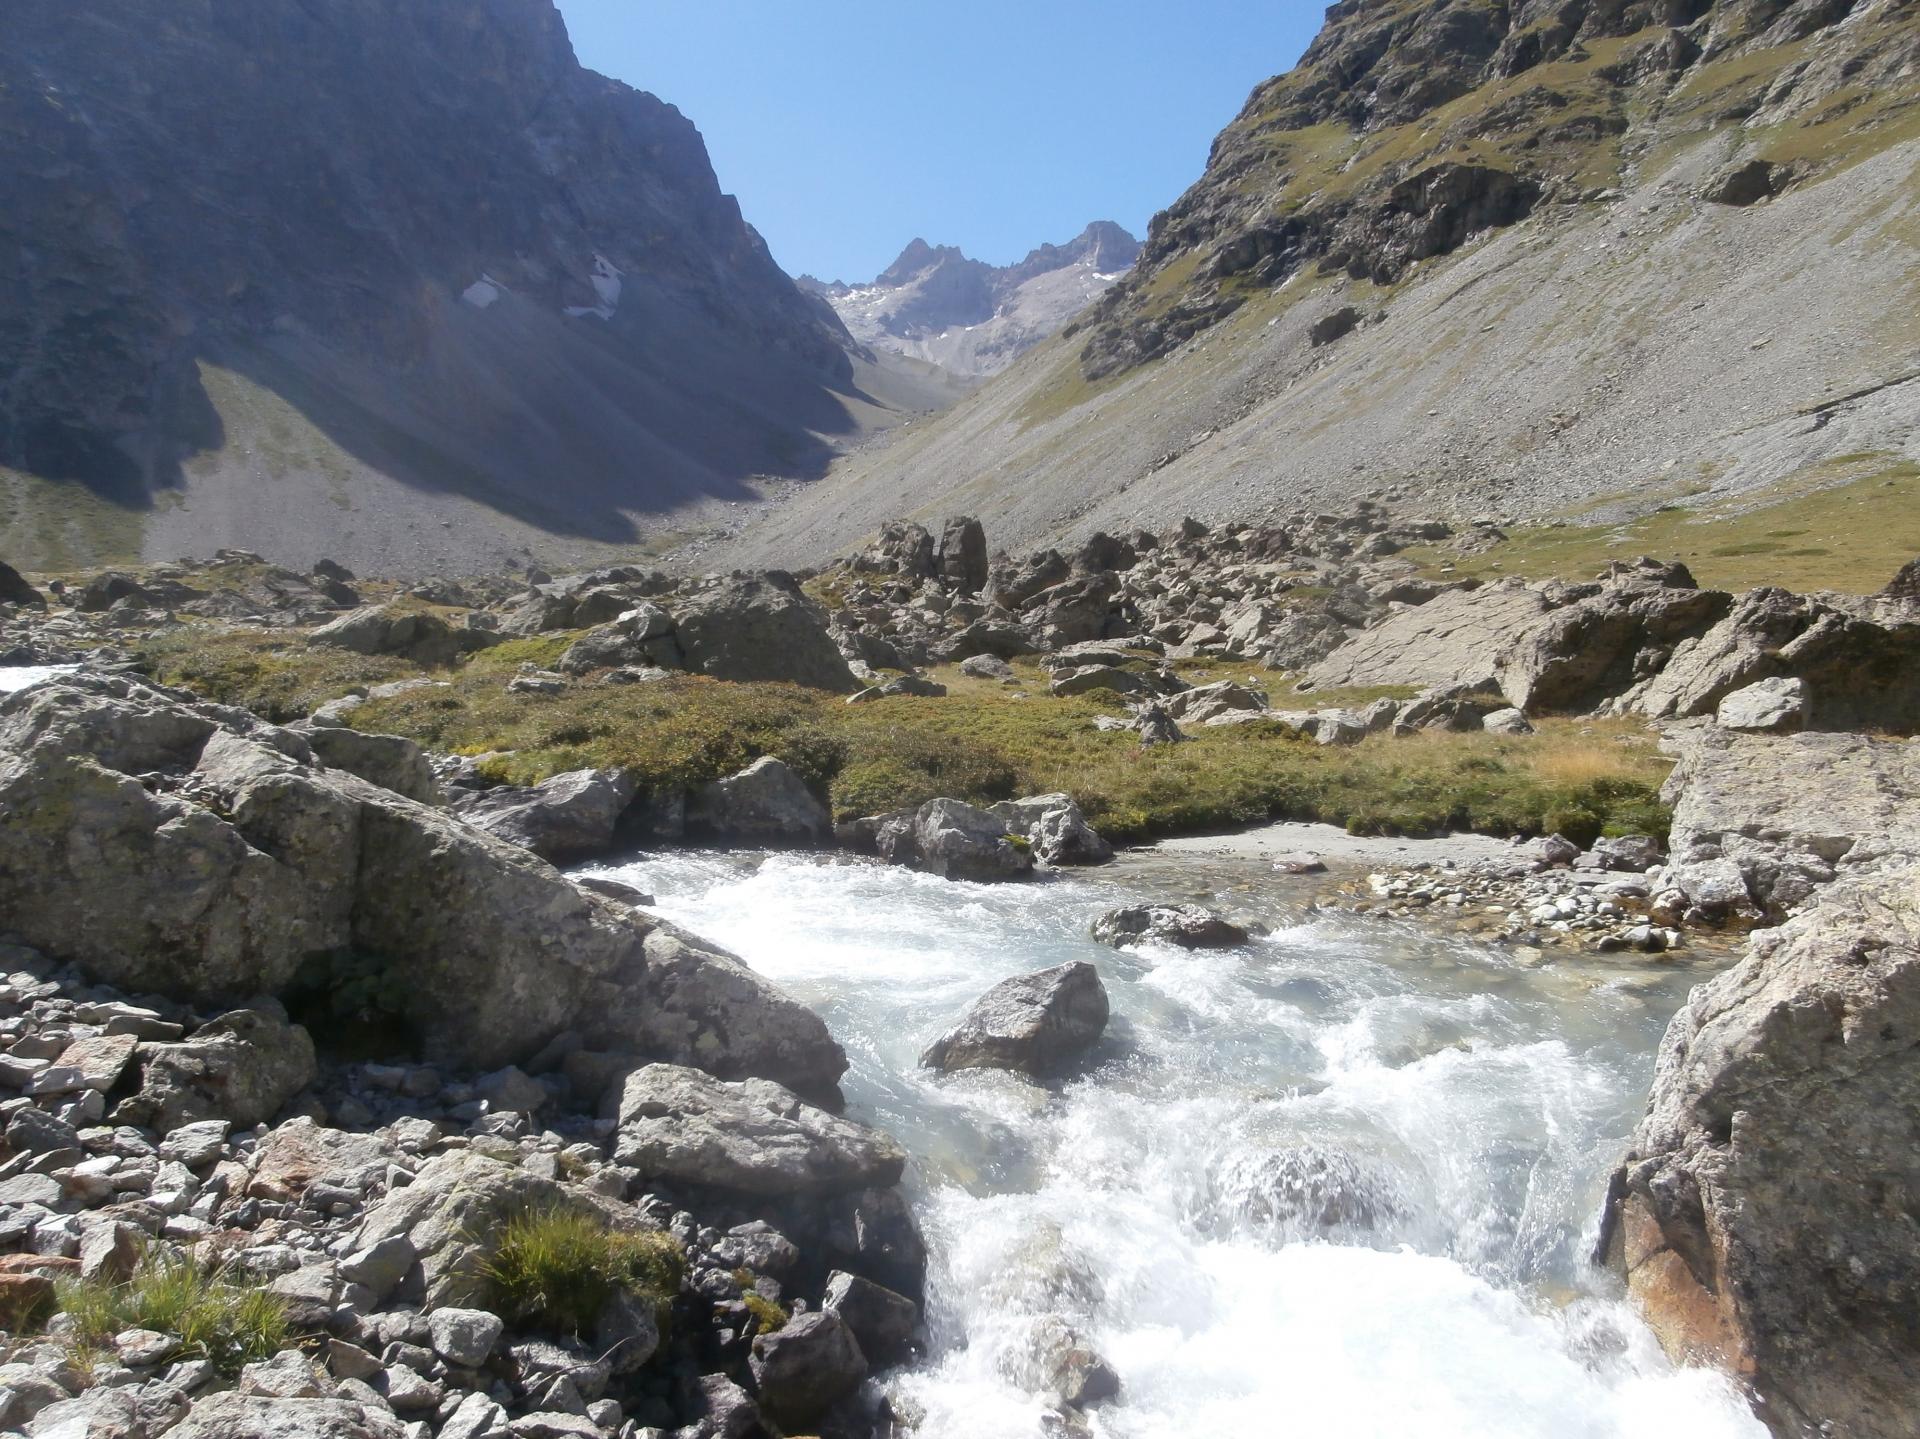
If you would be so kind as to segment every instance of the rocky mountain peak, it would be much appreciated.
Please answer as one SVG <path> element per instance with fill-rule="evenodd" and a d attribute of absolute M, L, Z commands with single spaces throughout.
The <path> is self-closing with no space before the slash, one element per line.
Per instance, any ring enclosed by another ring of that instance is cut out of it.
<path fill-rule="evenodd" d="M 1110 285 L 1136 258 L 1141 246 L 1126 230 L 1111 221 L 1096 221 L 1065 245 L 1042 244 L 1017 263 L 999 268 L 969 257 L 955 245 L 934 245 L 916 237 L 871 284 L 825 283 L 802 276 L 801 286 L 829 301 L 856 339 L 868 345 L 930 361 L 963 376 L 980 378 L 999 371 L 1035 344 L 1053 334 Z"/>

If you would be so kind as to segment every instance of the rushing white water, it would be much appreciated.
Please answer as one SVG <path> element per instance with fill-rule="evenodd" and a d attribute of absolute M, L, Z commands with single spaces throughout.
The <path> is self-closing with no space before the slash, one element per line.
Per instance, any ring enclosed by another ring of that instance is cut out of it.
<path fill-rule="evenodd" d="M 75 665 L 45 665 L 41 666 L 0 666 L 0 694 L 9 693 L 58 675 L 75 671 L 79 667 Z"/>
<path fill-rule="evenodd" d="M 996 887 L 951 883 L 897 869 L 809 857 L 672 854 L 604 870 L 656 894 L 661 913 L 729 947 L 822 1013 L 848 1051 L 850 1112 L 892 1130 L 915 1157 L 908 1177 L 931 1251 L 928 1359 L 892 1381 L 896 1402 L 930 1439 L 1022 1439 L 1050 1432 L 1029 1355 L 1035 1322 L 1056 1315 L 1076 1328 L 1121 1375 L 1122 1394 L 1089 1414 L 1093 1433 L 1115 1439 L 1294 1433 L 1328 1439 L 1407 1435 L 1608 1439 L 1677 1432 L 1699 1439 L 1765 1435 L 1731 1384 L 1712 1371 L 1676 1369 L 1586 1260 L 1602 1187 L 1641 1109 L 1656 1040 L 1688 981 L 1625 970 L 1518 969 L 1493 950 L 1352 918 L 1284 926 L 1240 952 L 1106 950 L 1085 937 L 1091 917 L 1128 897 L 1170 897 L 1137 874 Z M 1067 1083 L 1042 1088 L 993 1072 L 941 1077 L 917 1068 L 917 1055 L 994 980 L 1078 958 L 1100 966 L 1115 1016 L 1089 1067 Z"/>

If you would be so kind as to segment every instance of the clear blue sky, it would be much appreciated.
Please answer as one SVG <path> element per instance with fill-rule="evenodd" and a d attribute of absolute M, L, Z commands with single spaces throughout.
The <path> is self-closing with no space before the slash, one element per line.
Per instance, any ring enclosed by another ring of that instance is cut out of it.
<path fill-rule="evenodd" d="M 994 263 L 1012 262 L 1038 243 L 1066 241 L 1093 219 L 1114 219 L 1136 233 L 1201 174 L 1212 137 L 1239 109 L 1255 83 L 1289 68 L 1320 26 L 1323 5 L 1290 0 L 1110 0 L 1102 5 L 1074 0 L 890 0 L 558 0 L 582 63 L 675 103 L 702 130 L 720 179 L 790 273 L 869 280 L 916 234 Z"/>

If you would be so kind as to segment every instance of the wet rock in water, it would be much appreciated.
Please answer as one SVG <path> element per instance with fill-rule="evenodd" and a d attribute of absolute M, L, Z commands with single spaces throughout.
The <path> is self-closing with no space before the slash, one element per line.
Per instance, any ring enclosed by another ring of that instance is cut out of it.
<path fill-rule="evenodd" d="M 839 1270 L 829 1275 L 823 1298 L 823 1308 L 838 1315 L 856 1337 L 863 1352 L 873 1364 L 888 1365 L 907 1358 L 919 1323 L 919 1307 L 912 1300 L 868 1279 Z"/>
<path fill-rule="evenodd" d="M 1031 871 L 1034 862 L 1028 845 L 1011 840 L 1004 821 L 992 813 L 954 799 L 935 799 L 914 810 L 880 818 L 875 831 L 875 845 L 881 857 L 890 863 L 907 865 L 945 878 L 983 882 L 1019 877 Z"/>
<path fill-rule="evenodd" d="M 1005 1068 L 1037 1076 L 1050 1073 L 1080 1057 L 1101 1038 L 1109 1016 L 1109 1003 L 1095 967 L 1082 960 L 1004 981 L 987 991 L 959 1025 L 930 1046 L 921 1057 L 921 1065 L 947 1071 L 971 1068 Z"/>
<path fill-rule="evenodd" d="M 1029 1337 L 1030 1365 L 1015 1365 L 1027 1386 L 1050 1396 L 1055 1402 L 1076 1410 L 1117 1396 L 1121 1387 L 1118 1375 L 1078 1329 L 1060 1315 L 1046 1315 L 1035 1321 Z"/>
<path fill-rule="evenodd" d="M 617 1162 L 635 1169 L 644 1178 L 758 1195 L 787 1195 L 847 1192 L 897 1183 L 905 1165 L 905 1154 L 891 1137 L 809 1105 L 788 1089 L 767 1081 L 723 1082 L 692 1068 L 652 1063 L 633 1072 L 619 1088 L 617 1099 L 606 1106 L 618 1126 L 612 1149 Z"/>
<path fill-rule="evenodd" d="M 850 1328 L 830 1309 L 795 1316 L 781 1329 L 755 1337 L 749 1362 L 762 1409 L 791 1432 L 820 1418 L 831 1405 L 853 1393 L 866 1378 L 869 1364 Z"/>
<path fill-rule="evenodd" d="M 1092 937 L 1115 947 L 1147 942 L 1167 944 L 1189 949 L 1234 947 L 1249 942 L 1249 932 L 1213 911 L 1197 906 L 1136 905 L 1115 909 L 1093 921 Z"/>
<path fill-rule="evenodd" d="M 776 757 L 764 756 L 735 775 L 703 786 L 693 794 L 686 812 L 687 829 L 734 842 L 760 844 L 818 844 L 832 835 L 831 815 L 793 770 Z"/>
<path fill-rule="evenodd" d="M 1036 859 L 1053 866 L 1100 865 L 1113 859 L 1113 848 L 1086 821 L 1077 803 L 1067 794 L 1048 794 L 994 804 L 989 811 L 1000 819 L 1008 831 L 1025 837 Z"/>
<path fill-rule="evenodd" d="M 1218 1212 L 1230 1222 L 1272 1232 L 1284 1240 L 1324 1239 L 1329 1231 L 1375 1232 L 1405 1212 L 1405 1198 L 1390 1166 L 1365 1161 L 1345 1151 L 1310 1142 L 1238 1158 L 1214 1179 Z"/>
<path fill-rule="evenodd" d="M 531 788 L 503 787 L 480 791 L 460 799 L 454 807 L 463 820 L 495 836 L 521 846 L 552 862 L 601 854 L 612 848 L 615 828 L 637 790 L 634 780 L 623 771 L 587 769 L 559 774 Z"/>
<path fill-rule="evenodd" d="M 1716 722 L 1724 728 L 1760 732 L 1782 732 L 1806 729 L 1809 703 L 1805 682 L 1797 678 L 1773 677 L 1731 692 L 1720 700 L 1716 710 Z"/>
<path fill-rule="evenodd" d="M 1910 866 L 1832 885 L 1805 914 L 1754 936 L 1743 962 L 1697 988 L 1669 1027 L 1657 1061 L 1649 1108 L 1610 1192 L 1604 1248 L 1663 1343 L 1676 1358 L 1709 1357 L 1753 1385 L 1778 1433 L 1842 1433 L 1862 1439 L 1906 1436 L 1920 1404 L 1920 1365 L 1912 1345 L 1914 1276 L 1920 1275 L 1920 1239 L 1906 1212 L 1920 1181 L 1920 870 Z"/>

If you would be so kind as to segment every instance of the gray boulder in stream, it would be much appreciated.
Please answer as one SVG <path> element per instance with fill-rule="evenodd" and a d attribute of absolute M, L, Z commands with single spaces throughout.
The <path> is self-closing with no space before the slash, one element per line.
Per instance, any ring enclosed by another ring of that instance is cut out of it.
<path fill-rule="evenodd" d="M 1920 1294 L 1920 1235 L 1910 1211 L 1920 1187 L 1920 867 L 1833 883 L 1802 915 L 1755 936 L 1743 962 L 1697 988 L 1669 1027 L 1659 1054 L 1648 1111 L 1609 1195 L 1604 1251 L 1670 1354 L 1716 1361 L 1752 1385 L 1777 1435 L 1843 1434 L 1855 1439 L 1910 1437 L 1920 1405 L 1920 1350 L 1914 1343 L 1916 1294 Z"/>
<path fill-rule="evenodd" d="M 649 1064 L 628 1075 L 607 1107 L 617 1123 L 614 1157 L 646 1178 L 755 1195 L 811 1195 L 844 1193 L 898 1183 L 906 1154 L 890 1136 L 810 1105 L 779 1084 L 761 1080 L 722 1082 L 699 1070 L 672 1064 Z"/>
<path fill-rule="evenodd" d="M 923 1066 L 948 1071 L 972 1068 L 1004 1068 L 1036 1076 L 1054 1072 L 1080 1057 L 1100 1039 L 1109 1017 L 1109 1001 L 1094 966 L 1084 961 L 1075 962 L 1003 981 L 986 992 L 957 1027 L 930 1045 L 921 1058 Z"/>
<path fill-rule="evenodd" d="M 457 799 L 455 809 L 467 822 L 553 862 L 602 854 L 612 846 L 616 826 L 637 791 L 635 781 L 623 771 L 587 769 L 558 774 L 533 787 L 502 786 Z"/>
<path fill-rule="evenodd" d="M 1199 906 L 1136 905 L 1119 908 L 1102 915 L 1092 924 L 1092 937 L 1115 947 L 1153 941 L 1188 949 L 1225 948 L 1245 944 L 1249 938 L 1247 930 L 1212 911 Z"/>
<path fill-rule="evenodd" d="M 918 808 L 881 817 L 875 823 L 875 845 L 881 857 L 890 863 L 910 866 L 951 879 L 984 882 L 1020 877 L 1033 870 L 1032 845 L 1024 836 L 1010 837 L 1006 819 L 958 800 L 943 798 L 929 801 Z"/>
<path fill-rule="evenodd" d="M 314 761 L 307 739 L 244 714 L 122 677 L 76 675 L 0 699 L 0 916 L 22 942 L 77 964 L 98 982 L 195 1001 L 289 992 L 299 978 L 327 980 L 329 963 L 375 964 L 425 1046 L 439 1058 L 482 1070 L 526 1060 L 561 1032 L 574 1031 L 586 1047 L 696 1064 L 724 1077 L 770 1077 L 809 1093 L 831 1090 L 847 1062 L 822 1021 L 728 954 L 630 907 L 585 891 L 540 860 L 445 813 Z"/>

